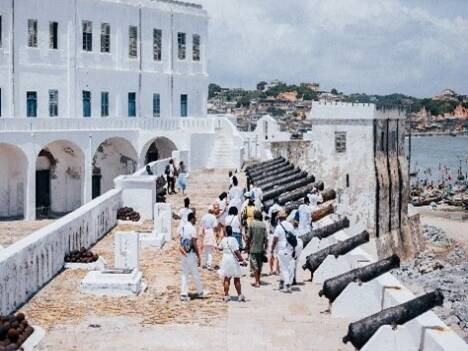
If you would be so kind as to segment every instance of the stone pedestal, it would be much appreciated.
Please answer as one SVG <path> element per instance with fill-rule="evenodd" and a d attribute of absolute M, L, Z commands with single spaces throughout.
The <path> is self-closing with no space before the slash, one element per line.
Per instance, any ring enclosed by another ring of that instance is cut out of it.
<path fill-rule="evenodd" d="M 87 292 L 99 295 L 121 296 L 139 294 L 146 287 L 142 282 L 142 273 L 138 271 L 139 265 L 139 234 L 132 232 L 122 232 L 120 233 L 115 233 L 114 243 L 115 265 L 115 269 L 111 269 L 100 271 L 93 271 L 88 273 L 81 283 L 81 287 Z"/>
<path fill-rule="evenodd" d="M 154 209 L 154 228 L 152 233 L 144 233 L 140 234 L 140 239 L 143 246 L 150 246 L 158 248 L 162 248 L 166 243 L 172 240 L 172 209 L 170 204 L 162 203 L 156 203 Z"/>

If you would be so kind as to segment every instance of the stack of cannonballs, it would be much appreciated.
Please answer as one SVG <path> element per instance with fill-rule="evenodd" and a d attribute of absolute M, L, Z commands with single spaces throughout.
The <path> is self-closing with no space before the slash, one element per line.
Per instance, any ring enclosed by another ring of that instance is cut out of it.
<path fill-rule="evenodd" d="M 65 256 L 65 262 L 68 263 L 82 263 L 86 264 L 95 262 L 97 261 L 99 257 L 91 252 L 91 251 L 84 249 L 86 248 L 82 248 L 79 250 L 75 250 L 71 252 Z"/>
<path fill-rule="evenodd" d="M 125 207 L 123 208 L 122 208 L 117 211 L 117 218 L 118 220 L 129 221 L 138 222 L 140 219 L 141 218 L 139 213 L 135 211 L 134 210 L 133 208 Z"/>
<path fill-rule="evenodd" d="M 21 346 L 29 336 L 33 334 L 34 330 L 29 324 L 25 318 L 25 314 L 19 312 L 16 316 L 12 315 L 4 316 L 0 316 L 0 351 L 11 351 L 22 350 Z"/>
<path fill-rule="evenodd" d="M 165 203 L 166 201 L 167 190 L 166 190 L 165 186 L 167 182 L 165 177 L 163 176 L 161 176 L 157 178 L 156 185 L 156 202 L 161 203 Z"/>

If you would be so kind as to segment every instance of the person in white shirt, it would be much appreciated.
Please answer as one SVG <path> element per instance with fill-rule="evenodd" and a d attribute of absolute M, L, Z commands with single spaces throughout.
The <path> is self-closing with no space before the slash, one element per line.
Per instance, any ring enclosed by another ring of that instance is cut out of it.
<path fill-rule="evenodd" d="M 304 196 L 304 203 L 299 206 L 298 211 L 299 217 L 298 232 L 299 236 L 303 236 L 311 232 L 312 214 L 312 208 L 310 205 L 310 201 L 308 196 Z"/>
<path fill-rule="evenodd" d="M 226 235 L 227 237 L 230 233 L 228 232 L 232 232 L 232 236 L 237 240 L 239 248 L 241 249 L 242 248 L 242 244 L 241 223 L 239 219 L 237 207 L 231 207 L 229 210 L 228 215 L 225 220 L 225 224 L 224 222 Z"/>
<path fill-rule="evenodd" d="M 316 188 L 314 188 L 312 192 L 313 193 L 308 194 L 307 196 L 309 200 L 309 204 L 311 207 L 313 212 L 314 211 L 317 209 L 318 205 L 319 204 L 323 203 L 323 198 Z"/>
<path fill-rule="evenodd" d="M 207 213 L 203 216 L 201 220 L 202 231 L 203 235 L 203 246 L 204 260 L 204 264 L 203 268 L 207 268 L 208 270 L 212 270 L 213 251 L 217 245 L 216 239 L 215 230 L 218 225 L 218 222 L 215 215 L 213 213 L 214 209 L 211 205 Z"/>
<path fill-rule="evenodd" d="M 237 177 L 233 176 L 233 185 L 229 191 L 228 196 L 228 198 L 229 208 L 234 207 L 236 207 L 238 211 L 240 211 L 243 199 L 244 190 L 238 185 L 238 182 Z"/>
<path fill-rule="evenodd" d="M 293 256 L 294 252 L 294 247 L 287 241 L 287 232 L 294 233 L 294 228 L 292 224 L 285 220 L 287 216 L 285 212 L 281 211 L 278 215 L 279 221 L 274 233 L 274 239 L 272 247 L 272 253 L 278 246 L 278 258 L 280 270 L 280 290 L 286 293 L 291 292 L 291 286 L 293 282 L 294 276 L 295 261 Z"/>
<path fill-rule="evenodd" d="M 231 279 L 234 279 L 234 285 L 238 294 L 238 302 L 245 302 L 245 297 L 242 295 L 240 278 L 242 277 L 241 265 L 246 265 L 246 263 L 240 252 L 240 249 L 238 245 L 238 241 L 232 236 L 232 233 L 227 233 L 227 236 L 222 239 L 218 247 L 223 253 L 219 271 L 219 276 L 223 279 L 224 297 L 224 302 L 230 302 L 230 297 L 229 292 Z"/>
<path fill-rule="evenodd" d="M 255 203 L 256 209 L 261 211 L 263 206 L 263 192 L 261 188 L 257 187 L 253 181 L 251 183 L 252 187 L 252 191 L 251 192 Z"/>
<path fill-rule="evenodd" d="M 297 271 L 300 259 L 301 254 L 303 249 L 303 243 L 302 236 L 301 232 L 299 228 L 300 224 L 300 214 L 299 210 L 296 210 L 293 216 L 292 222 L 293 224 L 294 229 L 293 233 L 294 233 L 296 237 L 297 243 L 296 247 L 294 249 L 294 269 L 293 280 L 292 285 L 297 285 Z"/>
<path fill-rule="evenodd" d="M 216 231 L 218 238 L 220 234 L 223 235 L 224 222 L 228 212 L 227 197 L 227 193 L 223 191 L 216 200 L 214 205 L 215 207 L 215 214 L 217 218 L 218 223 L 218 227 Z"/>
<path fill-rule="evenodd" d="M 178 215 L 180 219 L 180 225 L 183 225 L 187 223 L 188 221 L 188 215 L 194 211 L 190 208 L 190 200 L 189 198 L 185 198 L 184 201 L 184 207 L 179 210 Z"/>
<path fill-rule="evenodd" d="M 197 296 L 200 298 L 204 297 L 205 293 L 202 285 L 198 268 L 200 265 L 200 257 L 197 239 L 197 234 L 195 226 L 196 222 L 195 215 L 192 213 L 188 213 L 188 222 L 179 228 L 180 242 L 180 248 L 179 250 L 182 255 L 181 266 L 181 301 L 190 301 L 188 293 L 188 280 L 191 276 L 197 291 Z"/>
<path fill-rule="evenodd" d="M 268 212 L 269 224 L 268 245 L 267 254 L 269 259 L 270 275 L 279 275 L 279 268 L 277 256 L 277 250 L 272 250 L 272 247 L 274 239 L 274 231 L 276 227 L 278 220 L 277 216 L 283 209 L 278 203 L 276 198 L 273 205 L 269 208 Z"/>

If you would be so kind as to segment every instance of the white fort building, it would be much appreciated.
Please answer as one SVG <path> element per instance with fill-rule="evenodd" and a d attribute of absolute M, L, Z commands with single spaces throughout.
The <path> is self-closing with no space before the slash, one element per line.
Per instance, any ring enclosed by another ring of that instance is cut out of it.
<path fill-rule="evenodd" d="M 214 121 L 206 118 L 208 85 L 207 62 L 207 12 L 198 5 L 164 0 L 125 1 L 87 0 L 6 0 L 0 2 L 0 172 L 0 218 L 35 218 L 36 213 L 61 214 L 70 212 L 113 187 L 115 176 L 132 173 L 145 163 L 172 156 L 173 151 L 192 151 L 187 161 L 192 168 L 203 167 L 209 162 L 216 167 L 215 132 L 227 127 L 224 142 L 235 130 L 224 120 Z M 238 167 L 238 156 L 236 161 L 225 166 Z"/>

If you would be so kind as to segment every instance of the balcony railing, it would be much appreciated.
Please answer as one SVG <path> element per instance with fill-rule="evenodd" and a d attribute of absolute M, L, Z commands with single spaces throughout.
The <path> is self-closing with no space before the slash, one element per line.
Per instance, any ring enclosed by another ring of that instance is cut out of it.
<path fill-rule="evenodd" d="M 215 122 L 214 118 L 180 118 L 175 118 L 0 118 L 0 131 L 37 131 L 78 130 L 129 130 L 133 129 L 154 130 L 163 130 L 167 131 L 183 129 L 189 129 L 193 131 L 202 131 L 206 132 L 213 131 L 215 126 Z"/>

